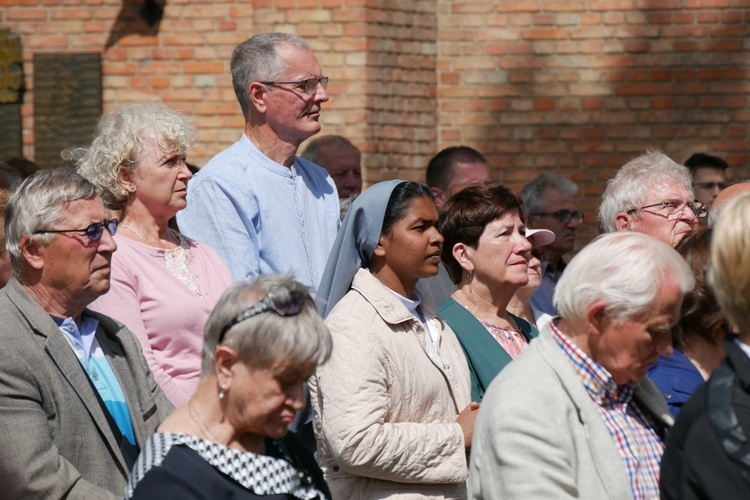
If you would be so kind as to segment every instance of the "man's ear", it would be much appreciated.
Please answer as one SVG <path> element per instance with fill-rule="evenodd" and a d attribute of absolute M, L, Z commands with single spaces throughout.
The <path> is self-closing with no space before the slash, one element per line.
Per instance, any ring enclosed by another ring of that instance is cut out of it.
<path fill-rule="evenodd" d="M 601 300 L 597 300 L 590 305 L 587 310 L 587 319 L 590 331 L 594 334 L 600 336 L 606 328 L 606 322 L 608 322 L 608 318 L 606 310 L 609 304 L 606 302 Z"/>
<path fill-rule="evenodd" d="M 625 212 L 620 212 L 616 215 L 615 222 L 615 227 L 617 231 L 632 230 L 631 224 L 634 217 Z"/>
<path fill-rule="evenodd" d="M 44 269 L 44 251 L 45 245 L 41 245 L 38 241 L 30 235 L 26 234 L 21 238 L 20 247 L 25 260 L 31 268 L 38 270 Z"/>
<path fill-rule="evenodd" d="M 446 192 L 441 189 L 437 187 L 430 187 L 429 189 L 433 199 L 437 207 L 440 208 L 447 200 Z"/>
<path fill-rule="evenodd" d="M 266 87 L 262 84 L 258 82 L 252 82 L 248 88 L 248 94 L 250 102 L 255 107 L 257 111 L 261 113 L 265 113 L 267 109 L 267 105 L 266 101 L 267 95 L 267 91 Z"/>

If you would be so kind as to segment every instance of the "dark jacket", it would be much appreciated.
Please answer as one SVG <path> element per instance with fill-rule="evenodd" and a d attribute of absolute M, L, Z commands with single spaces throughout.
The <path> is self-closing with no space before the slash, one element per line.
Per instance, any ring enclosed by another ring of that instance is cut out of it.
<path fill-rule="evenodd" d="M 727 357 L 708 382 L 700 386 L 682 410 L 669 436 L 661 467 L 661 498 L 666 500 L 717 499 L 749 499 L 750 493 L 750 359 L 733 340 L 729 339 L 725 343 Z M 729 422 L 727 415 L 735 414 L 737 426 L 733 435 L 744 434 L 744 439 L 726 439 L 712 415 L 723 415 L 723 422 Z M 744 456 L 749 463 L 743 466 L 738 459 L 730 456 L 724 444 L 731 445 L 741 444 L 736 451 L 737 456 Z M 722 386 L 726 387 L 727 395 L 723 400 L 720 395 Z M 734 379 L 731 387 L 725 383 Z M 724 384 L 716 384 L 723 379 Z"/>

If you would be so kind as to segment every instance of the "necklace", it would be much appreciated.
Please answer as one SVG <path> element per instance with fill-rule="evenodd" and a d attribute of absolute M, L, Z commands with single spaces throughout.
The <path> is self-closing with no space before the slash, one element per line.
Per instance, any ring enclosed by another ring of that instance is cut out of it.
<path fill-rule="evenodd" d="M 484 321 L 500 329 L 512 331 L 518 331 L 518 327 L 508 313 L 507 309 L 503 311 L 503 315 L 491 314 L 486 313 L 480 314 L 480 310 L 476 309 L 474 302 L 470 300 L 466 293 L 461 290 L 456 290 L 453 295 L 453 299 L 463 307 L 479 321 Z M 498 320 L 505 322 L 507 327 L 502 325 Z"/>
<path fill-rule="evenodd" d="M 145 243 L 149 246 L 153 246 L 149 241 L 149 240 L 144 237 L 137 231 L 122 221 L 119 225 L 120 226 L 128 230 Z M 159 245 L 155 248 L 163 248 L 161 239 L 157 239 Z M 169 229 L 167 232 L 167 241 L 171 242 L 169 235 Z"/>
<path fill-rule="evenodd" d="M 191 418 L 198 426 L 200 430 L 204 435 L 211 438 L 215 443 L 220 444 L 225 444 L 215 436 L 207 427 L 207 426 L 201 417 L 194 408 L 192 399 L 188 401 L 188 408 Z"/>

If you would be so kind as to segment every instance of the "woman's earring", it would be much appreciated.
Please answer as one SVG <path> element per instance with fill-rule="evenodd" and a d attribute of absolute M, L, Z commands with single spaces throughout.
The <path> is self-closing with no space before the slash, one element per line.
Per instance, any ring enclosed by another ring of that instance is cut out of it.
<path fill-rule="evenodd" d="M 131 192 L 135 192 L 136 190 L 136 186 L 132 185 L 129 188 L 129 189 Z"/>
<path fill-rule="evenodd" d="M 225 395 L 225 388 L 224 386 L 220 386 L 220 391 L 218 395 L 218 396 L 220 400 L 224 399 Z"/>

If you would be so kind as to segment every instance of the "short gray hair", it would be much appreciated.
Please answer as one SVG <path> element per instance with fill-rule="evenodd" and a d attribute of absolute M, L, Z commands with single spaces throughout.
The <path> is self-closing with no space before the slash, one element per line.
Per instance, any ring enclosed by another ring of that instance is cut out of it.
<path fill-rule="evenodd" d="M 535 177 L 524 186 L 521 192 L 521 198 L 529 215 L 545 211 L 543 204 L 544 193 L 549 189 L 554 189 L 568 197 L 574 197 L 578 192 L 578 186 L 571 180 L 560 175 L 549 173 L 544 173 Z"/>
<path fill-rule="evenodd" d="M 292 34 L 275 32 L 256 35 L 241 43 L 234 48 L 231 58 L 231 68 L 233 87 L 243 113 L 246 119 L 252 106 L 248 92 L 249 85 L 253 82 L 270 81 L 275 80 L 284 75 L 288 68 L 286 62 L 279 56 L 278 47 L 284 45 L 290 45 L 304 51 L 310 51 L 310 47 L 301 37 Z"/>
<path fill-rule="evenodd" d="M 196 144 L 196 130 L 194 125 L 184 114 L 166 107 L 161 101 L 155 100 L 148 103 L 130 103 L 103 115 L 98 122 L 95 138 L 89 148 L 76 148 L 63 151 L 63 158 L 75 162 L 79 173 L 95 185 L 106 207 L 115 210 L 123 209 L 129 198 L 129 194 L 120 183 L 118 171 L 121 165 L 133 171 L 137 168 L 145 141 L 155 140 L 158 147 L 167 155 L 186 155 L 188 149 Z"/>
<path fill-rule="evenodd" d="M 249 366 L 266 366 L 276 361 L 288 361 L 295 364 L 313 363 L 317 365 L 327 361 L 332 350 L 331 336 L 323 320 L 317 312 L 308 288 L 292 279 L 291 275 L 265 275 L 249 283 L 238 284 L 225 291 L 206 322 L 202 358 L 202 376 L 206 377 L 215 370 L 214 354 L 222 329 L 241 313 L 270 294 L 280 303 L 290 300 L 292 294 L 300 293 L 303 297 L 303 307 L 298 315 L 283 317 L 272 311 L 266 311 L 241 322 L 228 329 L 221 345 L 235 349 L 240 359 Z"/>
<path fill-rule="evenodd" d="M 634 232 L 616 232 L 600 236 L 582 250 L 571 260 L 556 287 L 553 302 L 560 315 L 565 318 L 582 319 L 586 317 L 587 310 L 595 301 L 602 300 L 608 303 L 607 312 L 619 324 L 648 312 L 665 281 L 672 281 L 685 295 L 695 287 L 695 279 L 689 266 L 675 249 L 651 236 Z"/>
<path fill-rule="evenodd" d="M 67 204 L 82 199 L 92 199 L 97 196 L 95 186 L 70 168 L 58 168 L 49 170 L 41 170 L 26 179 L 11 196 L 8 202 L 5 215 L 6 247 L 9 254 L 15 277 L 21 276 L 26 264 L 21 247 L 21 240 L 24 235 L 31 235 L 35 240 L 48 244 L 56 235 L 51 233 L 34 235 L 34 231 L 53 228 L 67 215 Z"/>
<path fill-rule="evenodd" d="M 691 174 L 687 168 L 675 162 L 660 151 L 650 150 L 644 154 L 631 160 L 621 167 L 614 178 L 608 181 L 598 213 L 600 223 L 606 232 L 616 232 L 615 220 L 618 213 L 626 213 L 640 208 L 646 200 L 652 186 L 667 179 L 673 180 L 682 184 L 693 199 L 694 193 Z"/>
<path fill-rule="evenodd" d="M 346 138 L 339 135 L 326 135 L 310 142 L 306 147 L 300 157 L 319 165 L 319 157 L 321 152 L 325 147 L 344 148 L 348 147 L 356 152 L 359 157 L 361 157 L 361 151 L 350 141 Z"/>

